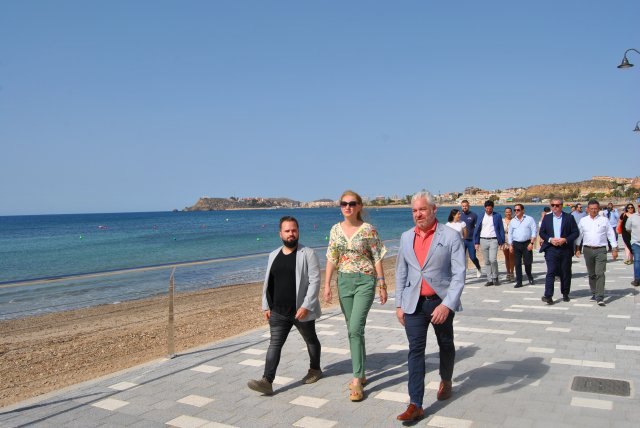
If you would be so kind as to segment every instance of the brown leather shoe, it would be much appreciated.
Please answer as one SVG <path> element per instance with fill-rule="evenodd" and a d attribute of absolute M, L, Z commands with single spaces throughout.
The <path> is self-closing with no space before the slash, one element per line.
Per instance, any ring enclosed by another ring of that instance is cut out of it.
<path fill-rule="evenodd" d="M 397 420 L 404 421 L 417 421 L 424 418 L 424 409 L 412 403 L 410 403 L 405 412 L 397 416 Z"/>
<path fill-rule="evenodd" d="M 446 400 L 450 398 L 452 394 L 452 382 L 450 381 L 441 381 L 439 387 L 437 394 L 437 400 L 441 401 Z"/>

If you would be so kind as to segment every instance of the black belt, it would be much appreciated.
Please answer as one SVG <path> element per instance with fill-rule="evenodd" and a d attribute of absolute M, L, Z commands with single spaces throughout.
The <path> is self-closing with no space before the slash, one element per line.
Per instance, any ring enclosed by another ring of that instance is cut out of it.
<path fill-rule="evenodd" d="M 583 245 L 583 247 L 589 248 L 594 250 L 597 249 L 602 249 L 607 247 L 605 246 L 593 246 Z"/>
<path fill-rule="evenodd" d="M 482 237 L 479 239 L 489 239 L 494 240 L 498 238 L 496 237 Z"/>
<path fill-rule="evenodd" d="M 426 300 L 432 301 L 437 300 L 441 300 L 439 296 L 436 294 L 428 296 L 422 296 L 421 294 L 420 298 L 422 298 Z"/>
<path fill-rule="evenodd" d="M 524 244 L 533 244 L 529 241 L 513 241 L 513 243 Z"/>

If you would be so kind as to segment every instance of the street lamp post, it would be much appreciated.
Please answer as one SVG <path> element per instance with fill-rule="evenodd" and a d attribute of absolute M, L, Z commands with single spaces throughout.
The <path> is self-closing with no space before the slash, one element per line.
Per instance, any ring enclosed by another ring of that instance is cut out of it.
<path fill-rule="evenodd" d="M 631 51 L 640 54 L 640 53 L 637 49 L 631 48 L 625 51 L 623 56 L 623 60 L 621 61 L 620 65 L 617 66 L 617 68 L 622 69 L 630 68 L 634 66 L 634 65 L 629 62 L 627 57 L 627 53 Z M 640 132 L 640 121 L 638 121 L 635 127 L 634 132 Z"/>
<path fill-rule="evenodd" d="M 633 64 L 629 63 L 627 56 L 627 52 L 633 51 L 639 54 L 640 54 L 640 53 L 637 49 L 631 48 L 625 51 L 621 64 L 617 66 L 617 68 L 624 69 L 633 67 Z"/>

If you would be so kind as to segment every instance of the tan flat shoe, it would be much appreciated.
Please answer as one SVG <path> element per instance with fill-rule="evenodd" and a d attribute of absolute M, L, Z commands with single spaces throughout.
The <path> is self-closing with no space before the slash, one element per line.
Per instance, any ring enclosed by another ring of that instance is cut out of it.
<path fill-rule="evenodd" d="M 353 385 L 353 383 L 350 387 L 350 392 L 349 397 L 350 401 L 354 402 L 358 402 L 363 400 L 364 396 L 364 392 L 361 384 Z"/>

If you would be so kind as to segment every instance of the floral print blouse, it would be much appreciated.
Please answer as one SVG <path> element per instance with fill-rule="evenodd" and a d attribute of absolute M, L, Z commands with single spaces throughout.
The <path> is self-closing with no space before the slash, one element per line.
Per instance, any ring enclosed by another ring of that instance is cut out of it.
<path fill-rule="evenodd" d="M 345 234 L 339 222 L 331 228 L 329 243 L 326 256 L 328 261 L 337 267 L 338 272 L 349 273 L 360 273 L 376 276 L 375 264 L 382 260 L 387 251 L 380 239 L 375 228 L 371 224 L 364 222 L 349 240 Z"/>

